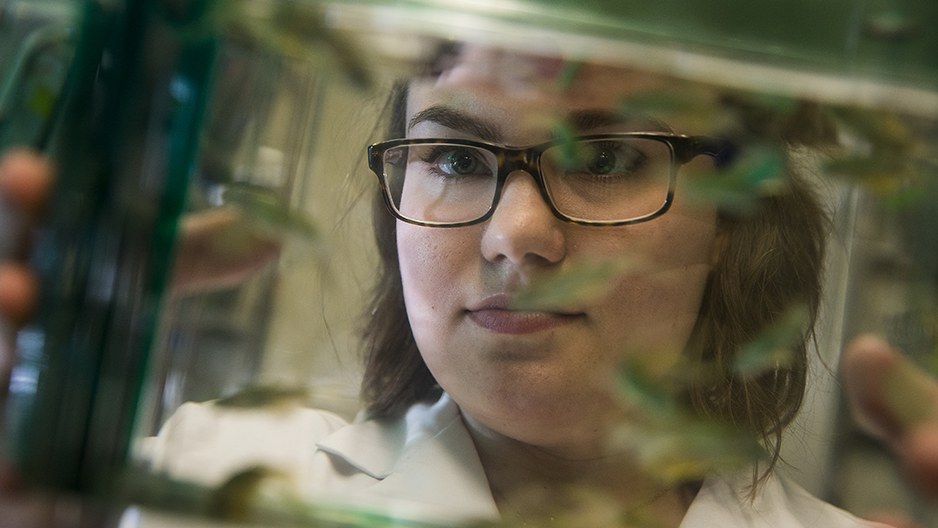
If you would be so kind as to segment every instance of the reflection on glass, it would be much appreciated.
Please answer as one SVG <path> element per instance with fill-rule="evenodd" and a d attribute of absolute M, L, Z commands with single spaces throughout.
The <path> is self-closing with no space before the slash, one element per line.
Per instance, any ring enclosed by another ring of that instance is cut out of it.
<path fill-rule="evenodd" d="M 860 115 L 910 126 L 907 118 L 779 97 L 770 99 L 632 68 L 582 61 L 560 81 L 565 59 L 470 43 L 442 46 L 422 71 L 390 89 L 387 141 L 371 147 L 371 165 L 381 183 L 372 189 L 381 276 L 364 321 L 365 359 L 362 410 L 351 426 L 338 416 L 300 406 L 310 395 L 283 387 L 254 387 L 235 397 L 180 408 L 142 451 L 158 472 L 209 486 L 250 482 L 262 518 L 284 508 L 284 496 L 314 501 L 305 514 L 322 515 L 336 505 L 436 523 L 477 521 L 656 526 L 717 519 L 721 524 L 747 526 L 746 512 L 817 519 L 845 526 L 861 525 L 778 474 L 783 441 L 811 382 L 827 383 L 807 370 L 833 364 L 841 343 L 828 338 L 850 319 L 840 310 L 826 307 L 816 335 L 824 266 L 845 268 L 843 222 L 855 222 L 857 210 L 835 203 L 853 200 L 851 165 L 857 156 L 890 157 L 856 124 Z M 816 479 L 813 493 L 848 502 Z M 834 404 L 822 401 L 815 412 L 835 421 Z M 688 150 L 688 138 L 707 138 L 707 147 Z M 687 101 L 710 101 L 706 109 L 685 106 Z M 823 247 L 833 238 L 826 265 Z M 815 449 L 829 449 L 831 436 Z"/>
<path fill-rule="evenodd" d="M 806 526 L 859 526 L 878 509 L 901 509 L 928 523 L 930 513 L 912 497 L 882 446 L 859 428 L 839 400 L 834 372 L 844 344 L 860 332 L 878 332 L 934 371 L 937 254 L 930 242 L 934 225 L 937 96 L 929 90 L 875 78 L 859 81 L 868 97 L 847 76 L 795 70 L 765 57 L 695 53 L 623 40 L 552 25 L 532 29 L 500 11 L 473 14 L 491 24 L 430 25 L 446 10 L 238 1 L 236 10 L 190 26 L 168 24 L 162 37 L 216 32 L 210 101 L 186 178 L 186 197 L 135 427 L 126 498 L 143 506 L 124 517 L 123 526 L 158 526 L 166 510 L 275 525 L 317 520 L 363 525 L 403 523 L 604 526 L 758 526 L 800 522 Z M 172 164 L 171 130 L 143 138 L 134 153 L 145 183 Z M 154 82 L 153 108 L 190 101 L 201 87 L 177 72 Z M 920 394 L 896 382 L 886 388 L 887 406 L 915 400 Z M 32 370 L 21 368 L 13 386 L 27 393 L 36 381 Z M 871 467 L 877 477 L 858 484 Z"/>

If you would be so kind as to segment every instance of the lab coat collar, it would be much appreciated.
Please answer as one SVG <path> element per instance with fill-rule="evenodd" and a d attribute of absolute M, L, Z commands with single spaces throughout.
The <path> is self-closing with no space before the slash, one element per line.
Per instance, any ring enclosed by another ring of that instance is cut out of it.
<path fill-rule="evenodd" d="M 348 463 L 375 480 L 358 498 L 368 503 L 390 507 L 411 504 L 405 511 L 418 514 L 412 518 L 434 519 L 455 522 L 499 519 L 499 514 L 476 450 L 457 405 L 445 394 L 435 404 L 415 404 L 402 419 L 382 421 L 366 420 L 338 430 L 317 444 L 319 449 Z M 716 526 L 744 526 L 752 528 L 796 527 L 855 528 L 861 526 L 881 526 L 863 521 L 812 496 L 799 487 L 772 475 L 760 488 L 755 500 L 751 502 L 744 491 L 753 473 L 747 471 L 736 475 L 715 476 L 708 478 L 687 512 L 679 528 L 710 528 Z"/>
<path fill-rule="evenodd" d="M 679 528 L 745 527 L 750 528 L 891 528 L 885 525 L 862 520 L 813 496 L 796 484 L 774 474 L 769 476 L 759 487 L 755 498 L 751 498 L 748 494 L 752 479 L 752 471 L 744 471 L 733 475 L 713 476 L 707 479 L 688 510 Z"/>
<path fill-rule="evenodd" d="M 339 430 L 319 442 L 317 446 L 320 450 L 343 460 L 377 481 L 367 489 L 367 496 L 434 505 L 433 509 L 461 519 L 492 520 L 498 519 L 499 515 L 477 452 L 463 421 L 459 407 L 444 393 L 435 404 L 415 404 L 402 419 L 361 421 Z"/>

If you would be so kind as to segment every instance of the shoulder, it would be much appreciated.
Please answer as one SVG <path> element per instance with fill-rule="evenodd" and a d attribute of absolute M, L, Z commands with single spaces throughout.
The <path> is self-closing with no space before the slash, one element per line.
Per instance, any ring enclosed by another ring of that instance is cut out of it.
<path fill-rule="evenodd" d="M 256 466 L 268 467 L 286 476 L 301 496 L 338 505 L 349 505 L 370 510 L 388 507 L 404 518 L 447 521 L 460 520 L 498 519 L 498 513 L 471 438 L 462 421 L 458 406 L 445 393 L 438 401 L 414 404 L 404 415 L 392 418 L 362 419 L 350 424 L 328 412 L 297 408 L 286 411 L 227 409 L 210 404 L 188 404 L 179 409 L 152 441 L 147 454 L 155 470 L 173 478 L 216 487 L 236 474 Z"/>
<path fill-rule="evenodd" d="M 499 518 L 487 479 L 469 433 L 462 420 L 459 407 L 444 393 L 438 401 L 414 404 L 402 417 L 362 420 L 340 430 L 317 444 L 318 450 L 309 477 L 308 494 L 335 502 L 370 508 L 390 508 L 402 517 L 442 525 L 483 520 L 491 521 Z"/>
<path fill-rule="evenodd" d="M 299 407 L 279 409 L 251 409 L 222 407 L 210 402 L 184 404 L 164 425 L 157 437 L 146 439 L 140 447 L 141 458 L 148 461 L 154 470 L 166 473 L 175 478 L 210 485 L 222 482 L 232 474 L 246 467 L 261 465 L 277 468 L 290 468 L 306 463 L 315 443 L 349 424 L 335 413 Z"/>
<path fill-rule="evenodd" d="M 707 480 L 689 509 L 680 528 L 704 528 L 734 526 L 750 528 L 875 528 L 889 528 L 884 525 L 862 520 L 847 512 L 815 497 L 796 484 L 773 474 L 760 486 L 754 500 L 750 500 L 745 493 L 750 473 L 734 477 L 712 478 Z"/>

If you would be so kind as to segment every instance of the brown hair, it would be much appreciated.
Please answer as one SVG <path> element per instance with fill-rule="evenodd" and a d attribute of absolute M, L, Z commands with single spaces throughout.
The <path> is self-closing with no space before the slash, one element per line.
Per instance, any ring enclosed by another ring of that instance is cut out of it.
<path fill-rule="evenodd" d="M 771 452 L 771 463 L 758 480 L 767 475 L 778 459 L 782 432 L 800 409 L 806 383 L 808 341 L 812 334 L 820 297 L 820 282 L 827 222 L 825 214 L 809 186 L 789 170 L 785 191 L 762 197 L 757 211 L 743 215 L 720 213 L 719 220 L 723 241 L 721 259 L 707 283 L 696 327 L 686 353 L 720 373 L 716 380 L 687 387 L 688 402 L 702 415 L 714 417 L 753 431 L 764 439 Z M 441 391 L 419 354 L 409 325 L 404 303 L 396 244 L 395 223 L 378 190 L 373 199 L 373 220 L 380 259 L 380 271 L 367 317 L 364 335 L 367 346 L 362 394 L 372 417 L 399 415 L 416 402 L 435 398 Z M 807 315 L 804 333 L 793 347 L 794 359 L 754 378 L 738 375 L 734 369 L 735 360 L 742 347 L 784 317 L 794 307 L 803 307 Z M 403 137 L 407 87 L 401 83 L 391 96 L 390 137 Z"/>
<path fill-rule="evenodd" d="M 695 331 L 686 352 L 718 374 L 685 389 L 688 399 L 696 412 L 748 429 L 761 437 L 769 449 L 770 459 L 765 471 L 755 477 L 755 483 L 767 476 L 779 459 L 783 430 L 794 418 L 801 406 L 806 385 L 808 359 L 807 346 L 812 336 L 819 305 L 827 219 L 814 194 L 800 178 L 790 174 L 786 191 L 764 198 L 756 211 L 744 216 L 721 215 L 720 221 L 725 240 L 719 262 L 707 283 Z M 754 377 L 740 374 L 734 369 L 739 352 L 768 329 L 782 322 L 794 310 L 803 311 L 805 318 L 802 334 L 790 344 L 791 359 Z"/>
<path fill-rule="evenodd" d="M 416 402 L 429 399 L 432 394 L 440 392 L 436 382 L 419 353 L 408 321 L 403 295 L 396 243 L 396 221 L 387 210 L 381 191 L 374 193 L 372 212 L 376 243 L 379 255 L 379 267 L 377 280 L 366 316 L 363 334 L 366 344 L 365 369 L 361 391 L 369 413 L 372 417 L 390 416 L 400 414 Z M 407 84 L 401 83 L 395 86 L 389 101 L 391 112 L 388 135 L 392 137 L 404 137 Z"/>

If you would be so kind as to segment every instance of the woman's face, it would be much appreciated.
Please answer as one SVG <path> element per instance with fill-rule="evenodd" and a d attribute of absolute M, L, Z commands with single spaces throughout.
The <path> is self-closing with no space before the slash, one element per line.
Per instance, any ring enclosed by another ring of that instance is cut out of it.
<path fill-rule="evenodd" d="M 666 214 L 648 222 L 618 227 L 579 226 L 558 220 L 550 211 L 530 174 L 518 171 L 510 175 L 493 217 L 482 224 L 458 228 L 431 228 L 397 222 L 397 243 L 407 313 L 419 350 L 435 378 L 472 420 L 492 431 L 529 444 L 575 456 L 591 456 L 608 420 L 622 412 L 609 392 L 611 375 L 631 356 L 670 353 L 685 346 L 697 317 L 705 282 L 715 260 L 717 232 L 715 210 L 691 203 L 681 193 L 680 178 L 674 204 Z M 582 65 L 573 80 L 561 87 L 555 80 L 560 62 L 482 50 L 465 50 L 453 67 L 437 78 L 413 82 L 407 103 L 407 137 L 480 139 L 511 146 L 526 146 L 550 139 L 551 124 L 572 115 L 595 115 L 579 133 L 661 131 L 665 124 L 652 119 L 623 120 L 614 116 L 625 95 L 654 89 L 662 79 L 626 70 Z M 586 263 L 622 258 L 639 264 L 615 280 L 604 294 L 555 305 L 515 311 L 511 301 L 536 282 Z M 678 134 L 696 131 L 675 129 Z"/>

